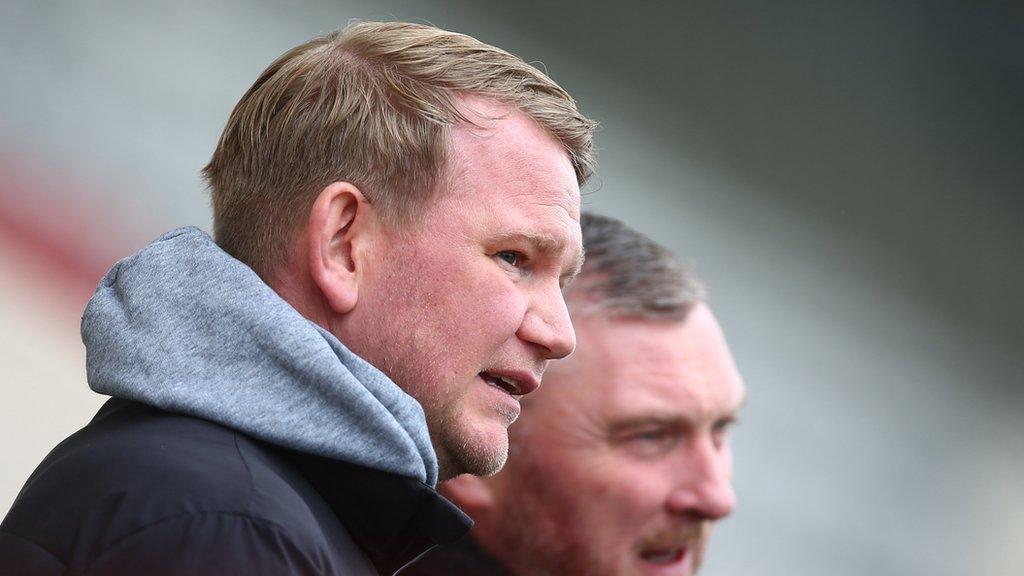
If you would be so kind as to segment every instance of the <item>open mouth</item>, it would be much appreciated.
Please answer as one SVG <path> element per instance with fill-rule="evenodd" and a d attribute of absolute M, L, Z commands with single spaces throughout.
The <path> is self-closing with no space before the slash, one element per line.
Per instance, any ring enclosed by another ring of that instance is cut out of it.
<path fill-rule="evenodd" d="M 640 553 L 641 560 L 649 564 L 657 566 L 671 566 L 682 563 L 686 555 L 687 549 L 685 546 L 670 548 L 646 550 Z"/>
<path fill-rule="evenodd" d="M 485 372 L 481 372 L 480 376 L 484 381 L 492 385 L 501 389 L 510 395 L 515 396 L 519 396 L 523 394 L 521 385 L 517 381 L 507 377 L 495 375 Z"/>

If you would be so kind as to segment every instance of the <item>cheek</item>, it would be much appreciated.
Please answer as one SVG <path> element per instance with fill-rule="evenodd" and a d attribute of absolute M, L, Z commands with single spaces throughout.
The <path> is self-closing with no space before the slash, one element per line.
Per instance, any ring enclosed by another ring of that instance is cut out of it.
<path fill-rule="evenodd" d="M 617 461 L 599 469 L 595 467 L 589 474 L 586 492 L 591 506 L 601 509 L 599 513 L 611 527 L 610 529 L 620 533 L 621 538 L 631 540 L 638 536 L 643 527 L 659 516 L 665 510 L 665 503 L 671 491 L 671 483 L 669 475 L 658 463 L 640 463 L 632 461 Z"/>
<path fill-rule="evenodd" d="M 553 470 L 548 471 L 549 478 L 564 478 L 565 489 L 563 496 L 578 503 L 582 513 L 605 518 L 601 522 L 614 530 L 616 526 L 631 526 L 659 509 L 660 494 L 666 493 L 663 483 L 658 481 L 659 475 L 641 464 L 614 459 L 605 461 L 587 458 L 575 458 L 570 462 L 566 459 L 561 460 Z"/>
<path fill-rule="evenodd" d="M 460 271 L 460 275 L 450 277 L 446 289 L 448 294 L 440 295 L 431 312 L 439 315 L 439 321 L 444 324 L 442 333 L 453 339 L 463 349 L 488 349 L 505 342 L 517 332 L 524 319 L 528 302 L 527 295 L 508 278 L 506 274 L 491 262 L 483 259 L 482 265 L 469 267 Z"/>
<path fill-rule="evenodd" d="M 392 274 L 378 287 L 378 293 L 370 296 L 379 300 L 378 307 L 388 310 L 382 328 L 398 344 L 389 347 L 395 355 L 403 355 L 411 361 L 414 357 L 419 365 L 417 372 L 429 372 L 442 382 L 455 378 L 461 381 L 467 369 L 474 373 L 490 360 L 498 348 L 517 332 L 525 314 L 527 300 L 501 269 L 485 258 L 475 258 L 465 255 L 454 255 L 443 260 L 430 259 L 416 251 L 409 251 L 392 261 Z"/>

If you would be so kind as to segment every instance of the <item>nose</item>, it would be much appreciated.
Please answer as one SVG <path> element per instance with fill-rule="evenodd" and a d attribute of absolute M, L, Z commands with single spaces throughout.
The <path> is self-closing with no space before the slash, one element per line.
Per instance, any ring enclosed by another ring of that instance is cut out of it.
<path fill-rule="evenodd" d="M 727 445 L 716 446 L 708 433 L 692 438 L 686 449 L 686 455 L 679 471 L 678 484 L 670 494 L 667 503 L 670 513 L 688 515 L 707 520 L 718 520 L 727 516 L 732 512 L 736 500 L 731 481 L 732 471 L 731 454 Z"/>
<path fill-rule="evenodd" d="M 575 348 L 576 343 L 575 334 L 561 289 L 556 284 L 553 289 L 549 287 L 539 289 L 527 310 L 517 334 L 520 339 L 536 345 L 543 349 L 546 359 L 557 359 L 567 357 Z"/>

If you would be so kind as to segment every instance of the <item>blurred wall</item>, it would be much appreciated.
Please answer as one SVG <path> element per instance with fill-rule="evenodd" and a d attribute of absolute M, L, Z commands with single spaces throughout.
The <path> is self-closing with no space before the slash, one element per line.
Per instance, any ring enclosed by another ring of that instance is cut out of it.
<path fill-rule="evenodd" d="M 1024 388 L 1021 383 L 1024 330 L 1022 231 L 1024 52 L 1024 14 L 1015 5 L 822 2 L 649 4 L 598 2 L 226 2 L 188 6 L 127 2 L 4 3 L 0 8 L 0 358 L 5 369 L 0 390 L 0 510 L 7 509 L 27 476 L 52 445 L 87 421 L 102 400 L 84 384 L 84 355 L 77 333 L 81 308 L 105 269 L 167 228 L 190 223 L 209 229 L 209 210 L 197 173 L 208 158 L 232 106 L 265 66 L 285 49 L 354 18 L 424 20 L 473 35 L 543 64 L 604 127 L 599 136 L 601 170 L 585 197 L 584 207 L 622 218 L 670 246 L 702 274 L 752 394 L 735 437 L 738 511 L 718 529 L 706 571 L 709 575 L 1016 575 L 1024 559 Z"/>

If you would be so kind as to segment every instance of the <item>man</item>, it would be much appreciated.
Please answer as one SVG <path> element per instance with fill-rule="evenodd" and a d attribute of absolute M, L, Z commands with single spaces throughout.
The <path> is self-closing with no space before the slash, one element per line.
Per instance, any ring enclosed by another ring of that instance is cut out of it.
<path fill-rule="evenodd" d="M 575 339 L 561 291 L 582 265 L 578 186 L 592 173 L 592 123 L 578 113 L 573 99 L 546 76 L 517 58 L 474 39 L 427 26 L 399 23 L 360 23 L 296 47 L 271 64 L 235 108 L 205 174 L 211 187 L 216 243 L 197 229 L 176 229 L 115 266 L 103 280 L 83 316 L 89 386 L 113 397 L 90 424 L 57 447 L 32 475 L 0 529 L 0 573 L 18 574 L 391 574 L 436 543 L 455 540 L 469 528 L 466 517 L 432 489 L 436 482 L 462 473 L 487 474 L 501 468 L 508 450 L 506 428 L 519 414 L 518 398 L 537 388 L 548 361 L 571 353 Z"/>
<path fill-rule="evenodd" d="M 584 213 L 581 227 L 587 255 L 584 271 L 566 293 L 579 343 L 572 357 L 553 364 L 546 377 L 544 389 L 524 402 L 522 418 L 511 429 L 511 451 L 507 466 L 493 478 L 458 477 L 443 488 L 476 522 L 469 540 L 430 552 L 404 574 L 460 576 L 467 575 L 569 576 L 688 575 L 697 572 L 714 522 L 728 515 L 734 506 L 728 430 L 746 393 L 716 320 L 706 305 L 700 285 L 664 248 L 613 219 Z"/>

